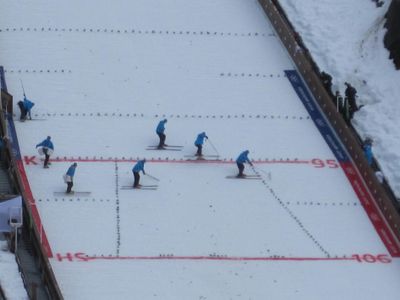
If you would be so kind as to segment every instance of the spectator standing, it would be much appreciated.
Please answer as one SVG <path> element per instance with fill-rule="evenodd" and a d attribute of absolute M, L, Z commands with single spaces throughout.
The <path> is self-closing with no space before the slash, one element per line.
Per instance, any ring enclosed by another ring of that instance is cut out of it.
<path fill-rule="evenodd" d="M 357 103 L 356 104 L 357 91 L 352 85 L 346 82 L 345 83 L 346 87 L 345 94 L 346 97 L 348 102 L 349 108 L 349 118 L 352 119 L 355 112 L 359 109 Z"/>

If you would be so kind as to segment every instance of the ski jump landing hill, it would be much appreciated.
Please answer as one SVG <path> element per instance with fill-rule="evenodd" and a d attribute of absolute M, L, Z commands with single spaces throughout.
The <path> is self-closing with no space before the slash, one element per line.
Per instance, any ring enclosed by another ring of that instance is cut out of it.
<path fill-rule="evenodd" d="M 20 78 L 24 83 L 26 95 L 36 102 L 32 121 L 15 123 L 16 135 L 19 139 L 21 172 L 32 191 L 30 202 L 37 209 L 36 222 L 42 225 L 43 245 L 64 297 L 68 299 L 263 299 L 376 299 L 384 291 L 386 299 L 397 299 L 400 293 L 399 246 L 395 219 L 369 170 L 363 169 L 364 161 L 341 120 L 335 117 L 335 112 L 287 25 L 270 1 L 251 2 L 242 0 L 200 1 L 120 1 L 110 4 L 104 1 L 68 2 L 8 3 L 3 5 L 15 14 L 0 20 L 1 54 L 10 91 L 16 100 L 22 97 Z M 142 175 L 142 184 L 157 185 L 155 190 L 126 190 L 121 187 L 132 184 L 132 167 L 138 158 L 147 157 L 146 171 L 160 180 Z M 167 118 L 167 143 L 184 147 L 179 151 L 152 151 L 145 148 L 158 142 L 154 128 L 161 118 Z M 43 169 L 41 158 L 35 153 L 35 145 L 48 135 L 52 136 L 56 151 L 50 169 Z M 246 167 L 246 173 L 257 175 L 256 179 L 227 179 L 238 171 L 233 159 L 247 148 L 254 161 L 254 168 Z M 66 189 L 61 177 L 72 162 L 78 162 L 74 190 L 90 192 L 89 196 L 54 195 Z M 198 161 L 190 157 L 195 151 L 193 142 L 197 134 L 205 130 L 210 138 L 203 148 L 208 160 Z M 280 35 L 290 56 L 279 40 Z"/>

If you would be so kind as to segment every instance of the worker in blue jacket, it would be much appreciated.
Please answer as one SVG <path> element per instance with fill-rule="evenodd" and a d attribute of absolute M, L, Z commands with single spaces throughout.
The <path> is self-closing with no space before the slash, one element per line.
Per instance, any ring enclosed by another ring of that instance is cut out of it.
<path fill-rule="evenodd" d="M 142 159 L 144 160 L 139 160 L 135 165 L 132 170 L 134 177 L 134 181 L 133 188 L 140 188 L 141 185 L 139 184 L 140 178 L 140 171 L 142 171 L 144 175 L 145 174 L 146 174 L 144 169 L 144 165 L 146 161 L 146 159 Z"/>
<path fill-rule="evenodd" d="M 166 119 L 159 121 L 157 128 L 156 127 L 156 132 L 159 137 L 160 141 L 159 142 L 158 149 L 162 149 L 165 145 L 166 136 L 165 133 L 165 124 L 167 123 L 167 119 Z"/>
<path fill-rule="evenodd" d="M 239 170 L 239 175 L 238 173 L 237 177 L 243 177 L 247 176 L 243 173 L 245 166 L 244 168 L 244 163 L 249 163 L 252 167 L 253 165 L 249 159 L 248 157 L 249 151 L 250 150 L 246 150 L 242 152 L 236 160 L 237 165 Z"/>
<path fill-rule="evenodd" d="M 40 143 L 36 145 L 36 148 L 40 147 L 39 150 L 39 154 L 43 155 L 44 153 L 45 157 L 44 164 L 44 168 L 48 168 L 50 163 L 49 162 L 50 155 L 52 154 L 54 150 L 54 146 L 51 140 L 51 138 L 49 135 L 47 138 Z"/>
<path fill-rule="evenodd" d="M 20 109 L 21 114 L 20 117 L 20 121 L 25 121 L 28 115 L 31 120 L 31 110 L 34 105 L 34 103 L 33 102 L 29 100 L 24 96 L 24 97 L 23 101 L 19 101 L 17 104 Z"/>
<path fill-rule="evenodd" d="M 25 97 L 24 96 L 23 104 L 26 112 L 26 116 L 28 116 L 31 121 L 32 119 L 31 114 L 31 110 L 35 104 L 31 101 Z"/>
<path fill-rule="evenodd" d="M 73 181 L 73 179 L 77 165 L 77 163 L 73 163 L 68 169 L 66 174 L 65 176 L 65 180 L 67 184 L 67 189 L 66 193 L 72 193 Z"/>
<path fill-rule="evenodd" d="M 199 133 L 194 143 L 197 148 L 196 156 L 202 156 L 202 147 L 205 139 L 208 139 L 208 137 L 205 132 Z"/>

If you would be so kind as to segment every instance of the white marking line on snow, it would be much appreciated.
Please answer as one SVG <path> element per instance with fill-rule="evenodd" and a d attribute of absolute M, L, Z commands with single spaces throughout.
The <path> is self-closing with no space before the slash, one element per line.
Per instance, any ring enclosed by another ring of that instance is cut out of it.
<path fill-rule="evenodd" d="M 116 245 L 116 255 L 118 256 L 120 252 L 121 239 L 120 220 L 120 210 L 119 191 L 119 181 L 118 168 L 118 164 L 119 163 L 115 162 L 115 198 L 116 218 L 116 234 L 117 238 Z"/>
<path fill-rule="evenodd" d="M 184 113 L 173 115 L 175 114 L 156 114 L 152 115 L 143 113 L 130 113 L 108 112 L 68 112 L 56 113 L 48 112 L 50 113 L 35 114 L 31 115 L 35 118 L 46 118 L 50 117 L 59 118 L 66 118 L 70 117 L 74 118 L 78 117 L 83 118 L 93 117 L 120 118 L 152 118 L 157 119 L 161 118 L 190 119 L 210 119 L 214 120 L 227 119 L 238 119 L 267 120 L 311 120 L 310 116 L 306 115 L 288 115 L 272 114 L 268 115 L 254 114 L 228 114 L 224 115 L 220 114 L 219 115 L 189 114 Z M 16 114 L 13 115 L 15 118 Z"/>
<path fill-rule="evenodd" d="M 143 29 L 130 29 L 122 28 L 118 29 L 102 28 L 68 28 L 46 27 L 21 27 L 17 28 L 15 27 L 11 28 L 7 27 L 5 28 L 0 28 L 0 32 L 43 32 L 41 33 L 54 32 L 59 33 L 59 32 L 72 34 L 71 33 L 106 34 L 110 33 L 115 34 L 158 35 L 162 35 L 201 36 L 219 36 L 242 37 L 274 37 L 277 35 L 273 32 L 246 32 L 248 33 L 240 32 L 232 32 L 210 31 L 196 31 L 184 29 L 176 30 L 165 30 Z"/>

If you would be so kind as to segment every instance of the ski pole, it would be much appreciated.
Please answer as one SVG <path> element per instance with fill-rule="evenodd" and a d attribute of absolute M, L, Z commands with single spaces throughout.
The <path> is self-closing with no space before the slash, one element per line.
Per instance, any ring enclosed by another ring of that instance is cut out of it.
<path fill-rule="evenodd" d="M 151 175 L 146 173 L 145 175 L 156 181 L 160 181 L 161 180 Z"/>
<path fill-rule="evenodd" d="M 218 151 L 211 141 L 210 141 L 209 137 L 207 140 L 218 156 L 220 156 L 219 152 Z"/>
<path fill-rule="evenodd" d="M 24 88 L 22 80 L 20 79 L 21 84 L 23 91 L 24 99 L 26 97 Z"/>

